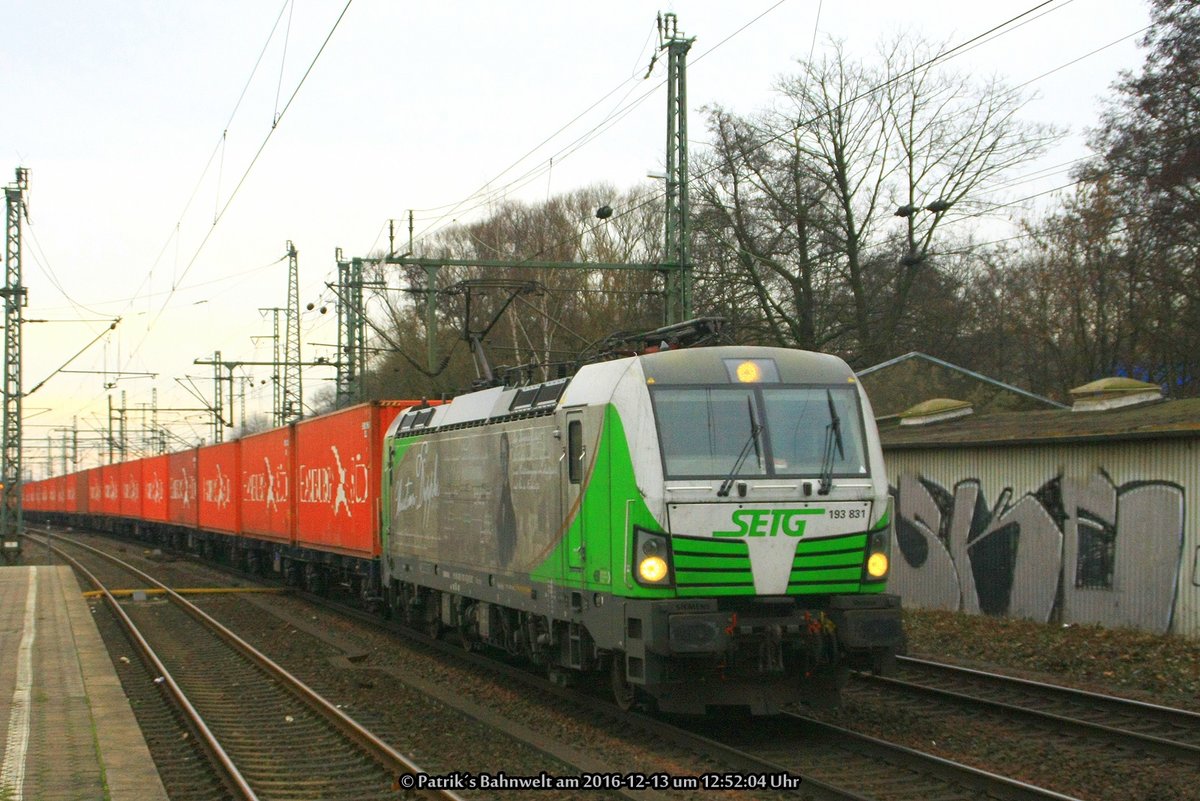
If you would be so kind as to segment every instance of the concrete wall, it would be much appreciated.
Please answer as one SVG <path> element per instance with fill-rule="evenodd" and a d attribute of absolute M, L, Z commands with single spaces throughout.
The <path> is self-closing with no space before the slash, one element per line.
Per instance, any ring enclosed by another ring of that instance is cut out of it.
<path fill-rule="evenodd" d="M 885 448 L 884 456 L 898 516 L 889 590 L 901 594 L 906 605 L 1070 623 L 1096 623 L 1199 637 L 1200 629 L 1200 439 L 1111 441 L 1102 443 L 923 449 Z"/>

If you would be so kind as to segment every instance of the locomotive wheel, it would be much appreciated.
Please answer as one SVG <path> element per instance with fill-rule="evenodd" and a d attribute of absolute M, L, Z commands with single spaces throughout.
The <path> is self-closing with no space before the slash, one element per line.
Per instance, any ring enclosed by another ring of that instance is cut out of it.
<path fill-rule="evenodd" d="M 440 616 L 440 612 L 439 605 L 430 604 L 425 607 L 424 631 L 427 636 L 435 640 L 440 639 L 444 629 Z"/>
<path fill-rule="evenodd" d="M 460 629 L 459 632 L 460 644 L 464 651 L 471 653 L 478 650 L 476 643 L 465 629 Z"/>
<path fill-rule="evenodd" d="M 479 650 L 479 642 L 474 635 L 472 628 L 477 607 L 473 604 L 463 610 L 458 630 L 461 645 L 466 652 L 470 653 Z"/>
<path fill-rule="evenodd" d="M 626 674 L 626 662 L 624 653 L 618 651 L 612 653 L 611 664 L 611 684 L 614 701 L 622 711 L 629 711 L 634 707 L 636 699 L 636 688 L 628 682 Z"/>

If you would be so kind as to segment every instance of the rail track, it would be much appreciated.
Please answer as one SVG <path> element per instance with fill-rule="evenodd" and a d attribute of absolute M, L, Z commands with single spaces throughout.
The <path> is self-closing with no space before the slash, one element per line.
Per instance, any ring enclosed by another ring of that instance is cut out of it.
<path fill-rule="evenodd" d="M 898 801 L 905 799 L 1051 799 L 1063 801 L 1067 796 L 833 726 L 799 715 L 783 716 L 775 720 L 754 719 L 674 722 L 638 713 L 622 713 L 594 688 L 563 688 L 523 668 L 464 651 L 457 643 L 435 640 L 405 627 L 381 623 L 379 618 L 356 609 L 313 599 L 342 613 L 400 633 L 412 647 L 431 650 L 443 658 L 463 662 L 484 673 L 498 675 L 500 684 L 527 688 L 532 696 L 549 697 L 562 709 L 568 705 L 580 709 L 579 717 L 626 732 L 635 732 L 639 739 L 668 745 L 699 756 L 707 764 L 718 766 L 709 772 L 689 777 L 672 777 L 674 784 L 660 789 L 685 791 L 692 780 L 697 790 L 740 789 L 769 795 L 799 778 L 801 795 L 815 799 Z M 624 797 L 652 798 L 658 795 L 652 785 L 649 792 L 609 786 L 609 794 Z M 462 701 L 445 696 L 439 700 L 453 706 Z M 417 683 L 416 690 L 433 693 L 437 690 Z M 396 675 L 402 684 L 415 681 L 410 676 Z M 486 723 L 503 729 L 505 722 L 492 720 Z M 566 754 L 556 753 L 557 757 L 571 761 Z"/>
<path fill-rule="evenodd" d="M 1101 737 L 1122 747 L 1195 763 L 1200 757 L 1200 713 L 1152 704 L 973 669 L 908 657 L 899 657 L 900 672 L 896 677 L 856 676 L 857 682 L 877 688 L 880 693 L 904 692 L 968 706 L 983 707 L 1014 719 L 1050 725 L 1060 732 L 1068 731 L 1084 737 Z"/>
<path fill-rule="evenodd" d="M 843 788 L 844 798 L 904 801 L 911 799 L 937 799 L 947 801 L 982 798 L 1009 801 L 1066 801 L 1072 797 L 1003 776 L 825 723 L 798 713 L 787 713 L 750 727 L 742 726 L 737 722 L 721 721 L 707 735 L 724 746 L 752 753 L 788 772 L 803 775 L 808 786 L 817 782 L 826 787 Z"/>
<path fill-rule="evenodd" d="M 397 624 L 384 624 L 376 617 L 355 608 L 330 603 L 327 599 L 310 599 L 374 626 L 383 625 L 412 644 L 435 651 L 442 657 L 470 664 L 476 670 L 497 675 L 503 684 L 521 686 L 560 705 L 579 708 L 586 719 L 609 724 L 627 732 L 638 732 L 641 739 L 670 745 L 698 755 L 721 768 L 697 776 L 679 777 L 671 789 L 687 789 L 692 781 L 697 790 L 743 790 L 768 793 L 788 787 L 788 781 L 800 780 L 783 794 L 799 793 L 806 799 L 840 801 L 907 801 L 911 799 L 949 801 L 986 798 L 998 801 L 1072 801 L 1072 797 L 939 757 L 870 737 L 793 713 L 775 718 L 685 719 L 673 721 L 638 712 L 622 712 L 606 698 L 607 687 L 564 687 L 521 666 L 505 664 L 487 656 L 464 651 L 458 643 L 434 638 Z"/>
<path fill-rule="evenodd" d="M 146 586 L 161 591 L 167 601 L 138 604 L 128 613 L 99 578 L 78 560 L 57 546 L 49 546 L 100 591 L 160 684 L 174 700 L 223 781 L 227 796 L 237 799 L 386 799 L 399 798 L 399 776 L 424 774 L 423 770 L 183 597 L 134 566 L 84 543 L 56 538 L 115 564 Z M 414 789 L 415 798 L 460 799 L 453 791 Z"/>

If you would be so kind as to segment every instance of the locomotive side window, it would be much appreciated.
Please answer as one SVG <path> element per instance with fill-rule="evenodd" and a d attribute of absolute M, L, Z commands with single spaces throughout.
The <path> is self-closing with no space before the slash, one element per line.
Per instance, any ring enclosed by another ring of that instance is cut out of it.
<path fill-rule="evenodd" d="M 583 457 L 584 453 L 582 427 L 581 421 L 573 420 L 568 424 L 568 473 L 570 484 L 581 484 L 583 470 Z"/>
<path fill-rule="evenodd" d="M 568 382 L 565 380 L 559 380 L 542 385 L 533 403 L 534 406 L 541 406 L 552 403 L 556 403 L 565 391 Z"/>
<path fill-rule="evenodd" d="M 515 411 L 523 409 L 527 409 L 534 403 L 539 390 L 538 386 L 520 388 L 515 395 L 509 409 L 511 411 Z"/>

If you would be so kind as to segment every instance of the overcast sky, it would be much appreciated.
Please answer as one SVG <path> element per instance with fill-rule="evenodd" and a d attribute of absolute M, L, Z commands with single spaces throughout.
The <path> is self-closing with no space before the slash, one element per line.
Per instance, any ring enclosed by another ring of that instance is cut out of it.
<path fill-rule="evenodd" d="M 156 378 L 126 376 L 106 391 L 104 375 L 60 374 L 26 400 L 26 465 L 44 475 L 46 435 L 78 418 L 82 438 L 95 438 L 107 419 L 107 395 L 139 408 L 157 387 L 159 407 L 199 406 L 177 381 L 191 375 L 204 395 L 212 394 L 212 368 L 192 365 L 196 357 L 270 361 L 271 323 L 257 309 L 286 305 L 286 241 L 293 240 L 300 253 L 301 303 L 329 303 L 329 315 L 304 315 L 305 359 L 334 353 L 314 343 L 336 342 L 331 296 L 323 284 L 335 276 L 334 248 L 356 257 L 386 244 L 385 223 L 416 208 L 418 234 L 486 212 L 475 192 L 487 186 L 498 196 L 534 200 L 600 180 L 631 188 L 662 168 L 665 133 L 665 62 L 643 81 L 654 46 L 656 12 L 676 11 L 681 30 L 697 39 L 688 60 L 691 147 L 702 147 L 706 137 L 700 108 L 716 104 L 747 114 L 768 104 L 775 79 L 838 38 L 852 55 L 870 57 L 881 38 L 901 33 L 956 45 L 1030 9 L 1036 0 L 990 2 L 762 0 L 681 2 L 414 2 L 354 0 L 314 65 L 314 59 L 345 6 L 343 0 L 232 2 L 0 0 L 0 108 L 0 183 L 10 183 L 17 165 L 32 171 L 24 266 L 29 318 L 83 322 L 29 323 L 24 329 L 26 390 L 40 382 L 120 316 L 123 321 L 67 368 L 154 373 Z M 1066 127 L 1072 133 L 1042 164 L 1055 165 L 1084 154 L 1082 138 L 1121 69 L 1137 69 L 1141 59 L 1135 36 L 1149 21 L 1140 0 L 1054 0 L 1013 30 L 946 63 L 946 68 L 1025 84 L 1039 96 L 1023 112 L 1028 120 Z M 270 412 L 269 369 L 255 368 L 249 413 Z M 1069 182 L 1061 173 L 1012 188 L 1014 199 Z M 211 434 L 198 414 L 174 429 L 191 442 Z M 333 378 L 331 369 L 305 371 L 306 398 Z M 613 122 L 580 148 L 577 139 Z"/>

